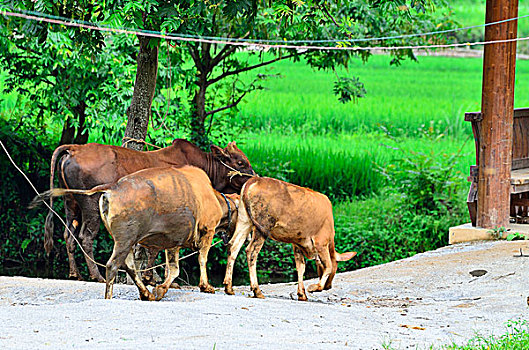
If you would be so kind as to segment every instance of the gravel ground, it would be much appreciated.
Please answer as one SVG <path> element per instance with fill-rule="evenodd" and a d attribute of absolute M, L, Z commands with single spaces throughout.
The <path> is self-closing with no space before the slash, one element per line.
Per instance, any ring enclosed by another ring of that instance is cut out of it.
<path fill-rule="evenodd" d="M 528 318 L 527 296 L 529 257 L 518 257 L 521 248 L 529 253 L 529 242 L 486 242 L 456 245 L 417 255 L 408 259 L 337 275 L 333 290 L 309 295 L 309 302 L 294 301 L 296 287 L 294 283 L 261 285 L 267 300 L 248 298 L 248 287 L 236 287 L 237 296 L 227 296 L 220 290 L 214 295 L 199 293 L 197 288 L 171 289 L 161 302 L 139 302 L 136 286 L 119 285 L 114 286 L 114 300 L 103 300 L 104 284 L 85 282 L 0 276 L 0 349 L 117 348 L 121 349 L 154 348 L 164 347 L 174 349 L 380 349 L 387 345 L 396 349 L 425 348 L 431 345 L 464 343 L 478 333 L 485 336 L 506 333 L 505 321 Z M 483 276 L 474 278 L 475 270 L 487 271 Z"/>

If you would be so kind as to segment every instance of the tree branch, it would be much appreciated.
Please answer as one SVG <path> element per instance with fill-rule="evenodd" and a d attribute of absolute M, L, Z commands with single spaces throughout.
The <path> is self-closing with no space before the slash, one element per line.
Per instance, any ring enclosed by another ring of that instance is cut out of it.
<path fill-rule="evenodd" d="M 218 55 L 215 56 L 212 60 L 212 65 L 213 67 L 220 63 L 223 60 L 237 50 L 237 46 L 233 45 L 225 45 L 225 47 L 220 51 Z M 247 33 L 240 37 L 239 39 L 244 39 L 248 37 L 250 33 L 251 32 L 247 32 Z"/>
<path fill-rule="evenodd" d="M 225 45 L 225 46 L 212 60 L 212 66 L 216 66 L 217 65 L 223 60 L 237 50 L 237 46 L 233 45 Z"/>
<path fill-rule="evenodd" d="M 235 75 L 238 74 L 251 70 L 271 64 L 281 60 L 287 59 L 298 55 L 298 53 L 281 57 L 258 64 L 240 69 L 226 72 L 207 82 L 207 86 L 209 86 L 229 76 Z"/>
<path fill-rule="evenodd" d="M 336 20 L 333 16 L 328 10 L 323 3 L 322 5 L 318 5 L 318 6 L 323 12 L 335 25 L 335 26 L 340 27 L 340 26 Z M 351 40 L 352 36 L 351 33 L 347 32 L 346 34 Z"/>
<path fill-rule="evenodd" d="M 195 45 L 189 45 L 189 51 L 192 58 L 196 66 L 201 73 L 203 70 L 203 66 L 201 61 L 200 56 L 198 49 L 199 48 Z"/>
<path fill-rule="evenodd" d="M 232 108 L 239 104 L 247 93 L 249 92 L 247 91 L 246 91 L 241 95 L 240 95 L 238 99 L 234 102 L 226 106 L 210 111 L 206 112 L 205 116 L 211 115 L 227 109 Z"/>

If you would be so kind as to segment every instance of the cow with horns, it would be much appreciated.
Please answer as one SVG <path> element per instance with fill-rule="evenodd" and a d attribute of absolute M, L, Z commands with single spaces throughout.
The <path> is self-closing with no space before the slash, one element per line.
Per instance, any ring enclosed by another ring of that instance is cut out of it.
<path fill-rule="evenodd" d="M 200 150 L 197 146 L 186 140 L 176 138 L 171 146 L 154 151 L 143 152 L 115 146 L 92 143 L 84 145 L 61 145 L 52 154 L 51 165 L 50 189 L 54 189 L 54 175 L 57 167 L 60 187 L 71 189 L 87 190 L 99 185 L 114 183 L 123 177 L 143 169 L 159 167 L 192 165 L 202 169 L 210 179 L 215 190 L 225 193 L 239 193 L 244 183 L 255 174 L 248 159 L 233 141 L 224 149 L 215 145 L 211 145 L 211 153 Z M 93 259 L 93 241 L 99 230 L 100 222 L 98 203 L 100 195 L 86 196 L 67 194 L 65 198 L 65 207 L 67 226 L 64 233 L 68 256 L 70 278 L 81 279 L 74 257 L 75 242 L 70 232 L 78 236 L 86 253 L 85 257 L 91 278 L 100 282 L 104 281 Z M 53 217 L 51 209 L 46 219 L 44 245 L 48 254 L 53 247 Z M 150 253 L 149 266 L 153 263 L 156 256 Z M 50 198 L 50 209 L 54 203 Z"/>

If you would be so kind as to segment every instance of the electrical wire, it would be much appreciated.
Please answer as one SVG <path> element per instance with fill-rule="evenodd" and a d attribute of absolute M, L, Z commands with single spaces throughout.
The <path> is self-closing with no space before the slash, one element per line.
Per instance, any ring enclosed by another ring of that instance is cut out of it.
<path fill-rule="evenodd" d="M 37 21 L 108 32 L 130 34 L 187 42 L 194 42 L 252 47 L 267 49 L 323 50 L 352 50 L 357 51 L 380 50 L 418 49 L 464 47 L 469 46 L 482 45 L 505 42 L 520 41 L 529 39 L 528 37 L 523 38 L 488 41 L 449 44 L 406 46 L 373 46 L 369 47 L 349 46 L 344 46 L 350 43 L 411 37 L 431 35 L 488 26 L 529 17 L 529 15 L 521 16 L 500 21 L 467 27 L 433 32 L 410 34 L 372 38 L 323 40 L 316 40 L 308 41 L 294 40 L 290 41 L 286 40 L 240 39 L 217 37 L 196 36 L 181 34 L 165 34 L 161 32 L 139 29 L 135 29 L 104 26 L 84 21 L 69 19 L 37 12 L 33 12 L 17 9 L 20 13 L 2 10 L 0 13 L 5 16 L 17 17 Z M 293 45 L 289 44 L 297 42 L 320 43 L 337 43 L 337 46 Z M 281 44 L 268 44 L 265 42 L 281 42 Z"/>

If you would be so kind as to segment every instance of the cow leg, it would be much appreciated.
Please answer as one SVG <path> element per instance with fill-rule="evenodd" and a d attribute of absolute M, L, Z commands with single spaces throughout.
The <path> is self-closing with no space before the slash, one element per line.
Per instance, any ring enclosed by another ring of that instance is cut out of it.
<path fill-rule="evenodd" d="M 88 256 L 84 256 L 90 273 L 90 278 L 96 281 L 101 282 L 105 282 L 105 280 L 102 276 L 97 266 L 94 262 L 95 260 L 93 254 L 93 245 L 94 239 L 97 234 L 99 230 L 100 223 L 99 212 L 90 210 L 87 215 L 83 215 L 83 224 L 86 223 L 85 229 L 80 232 L 81 243 L 83 248 Z"/>
<path fill-rule="evenodd" d="M 78 222 L 72 218 L 69 218 L 67 213 L 67 222 L 68 226 L 64 231 L 64 237 L 68 259 L 69 265 L 69 278 L 73 279 L 82 280 L 81 275 L 77 267 L 75 259 L 75 255 L 76 243 L 74 235 L 78 233 Z M 84 222 L 81 226 L 80 230 L 84 230 Z"/>
<path fill-rule="evenodd" d="M 238 219 L 235 232 L 228 245 L 228 253 L 226 270 L 225 277 L 223 283 L 225 287 L 225 292 L 230 295 L 234 295 L 232 284 L 233 272 L 234 264 L 238 254 L 242 246 L 249 235 L 251 230 L 253 226 L 249 217 L 248 216 L 244 207 L 244 202 L 241 201 L 238 213 Z"/>
<path fill-rule="evenodd" d="M 208 280 L 207 273 L 207 259 L 210 248 L 212 243 L 213 237 L 215 233 L 215 229 L 211 229 L 206 232 L 200 239 L 199 255 L 198 259 L 200 267 L 200 280 L 199 285 L 201 292 L 210 293 L 215 293 L 214 287 L 210 285 Z"/>
<path fill-rule="evenodd" d="M 315 259 L 315 264 L 316 262 L 318 276 L 321 278 L 323 274 L 324 269 L 323 264 L 322 264 L 320 259 L 318 255 Z"/>
<path fill-rule="evenodd" d="M 323 272 L 318 283 L 319 284 L 315 284 L 309 285 L 308 290 L 310 292 L 319 292 L 323 290 L 328 278 L 332 274 L 333 266 L 332 261 L 330 256 L 328 244 L 324 245 L 320 245 L 316 244 L 316 249 L 319 257 L 323 266 Z"/>
<path fill-rule="evenodd" d="M 145 300 L 154 301 L 155 297 L 147 288 L 140 277 L 137 273 L 135 263 L 134 254 L 132 249 L 130 249 L 128 254 L 125 260 L 125 268 L 127 272 L 134 282 L 138 288 L 141 300 Z"/>
<path fill-rule="evenodd" d="M 163 298 L 173 281 L 179 274 L 179 260 L 178 262 L 179 252 L 180 248 L 175 248 L 171 249 L 165 249 L 166 263 L 166 277 L 164 283 L 155 287 L 154 292 L 157 301 Z"/>
<path fill-rule="evenodd" d="M 123 266 L 124 263 L 130 251 L 130 247 L 126 247 L 115 244 L 114 247 L 113 252 L 106 265 L 106 282 L 105 299 L 112 299 L 113 290 L 113 286 L 119 267 Z"/>
<path fill-rule="evenodd" d="M 293 245 L 293 250 L 298 278 L 298 291 L 297 289 L 298 300 L 303 301 L 307 301 L 307 297 L 304 286 L 303 282 L 305 269 L 306 265 L 305 262 L 305 258 L 301 250 L 297 246 Z"/>
<path fill-rule="evenodd" d="M 336 259 L 336 254 L 335 250 L 334 245 L 329 245 L 329 251 L 331 262 L 331 266 L 332 268 L 331 273 L 328 278 L 324 285 L 324 290 L 328 290 L 332 288 L 332 283 L 337 271 L 338 265 Z"/>
<path fill-rule="evenodd" d="M 257 276 L 256 269 L 257 258 L 260 251 L 264 244 L 266 238 L 257 230 L 255 229 L 250 242 L 246 249 L 247 259 L 249 271 L 250 279 L 250 286 L 255 298 L 264 298 L 264 296 L 259 288 Z"/>
<path fill-rule="evenodd" d="M 156 259 L 160 250 L 156 248 L 145 248 L 147 253 L 147 264 L 146 268 L 150 268 L 153 267 Z M 155 285 L 154 271 L 155 270 L 151 269 L 142 273 L 142 277 L 144 284 L 149 285 Z"/>

